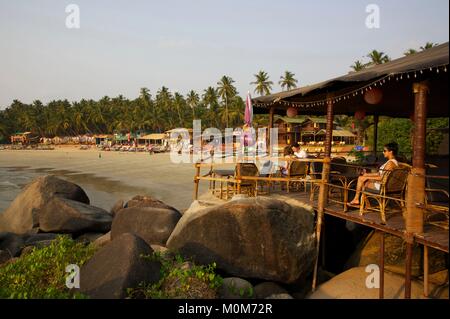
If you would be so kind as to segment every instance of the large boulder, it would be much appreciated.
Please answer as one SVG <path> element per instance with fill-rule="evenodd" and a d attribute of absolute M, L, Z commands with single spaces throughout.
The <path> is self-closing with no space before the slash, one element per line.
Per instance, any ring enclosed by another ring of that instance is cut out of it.
<path fill-rule="evenodd" d="M 371 282 L 371 272 L 366 272 L 366 267 L 357 267 L 346 271 L 332 278 L 332 279 L 318 287 L 315 292 L 308 296 L 309 299 L 379 299 L 379 288 L 368 288 L 367 281 Z M 404 299 L 405 278 L 404 276 L 386 271 L 384 279 L 384 298 L 389 299 Z M 429 297 L 434 298 L 439 298 L 448 299 L 448 285 L 439 287 L 430 282 L 429 293 Z M 416 299 L 420 299 L 424 298 L 423 282 L 414 280 L 413 279 L 411 287 L 411 298 Z"/>
<path fill-rule="evenodd" d="M 89 204 L 89 199 L 85 192 L 77 185 L 50 175 L 50 176 L 39 177 L 27 185 L 0 217 L 0 231 L 14 232 L 20 234 L 25 233 L 39 226 L 39 214 L 42 209 L 52 197 L 56 196 L 61 198 L 65 198 L 84 203 Z"/>
<path fill-rule="evenodd" d="M 9 253 L 10 256 L 13 257 L 19 256 L 21 251 L 23 248 L 25 244 L 25 236 L 19 235 L 12 233 L 7 232 L 3 232 L 1 233 L 0 234 L 0 250 L 2 250 Z"/>
<path fill-rule="evenodd" d="M 147 207 L 165 209 L 172 210 L 176 212 L 178 212 L 179 211 L 171 206 L 170 206 L 165 203 L 150 196 L 137 195 L 130 200 L 126 203 L 124 204 L 124 208 L 141 207 Z M 117 202 L 116 205 L 118 204 Z"/>
<path fill-rule="evenodd" d="M 126 288 L 136 288 L 140 283 L 144 282 L 148 284 L 156 283 L 160 278 L 160 264 L 155 261 L 151 261 L 143 258 L 142 255 L 150 255 L 154 252 L 142 239 L 132 234 L 127 233 L 120 236 L 96 252 L 92 258 L 81 268 L 80 275 L 80 291 L 92 298 L 97 299 L 115 299 L 127 297 Z"/>
<path fill-rule="evenodd" d="M 40 229 L 44 232 L 71 233 L 77 234 L 91 232 L 98 232 L 105 233 L 110 230 L 112 221 L 112 215 L 103 209 L 85 204 L 80 202 L 58 197 L 53 197 L 43 208 L 40 213 L 39 219 L 40 221 Z"/>
<path fill-rule="evenodd" d="M 370 264 L 379 264 L 380 232 L 371 232 L 360 244 L 347 263 L 345 268 L 348 269 L 361 266 L 366 266 Z M 405 274 L 406 243 L 401 238 L 391 235 L 385 233 L 385 269 L 389 271 L 403 275 Z M 447 262 L 447 255 L 443 252 L 433 249 L 429 249 L 429 273 L 435 273 L 445 269 L 448 267 Z M 421 246 L 416 244 L 413 249 L 412 268 L 412 276 L 419 276 L 423 275 L 423 250 Z"/>
<path fill-rule="evenodd" d="M 235 277 L 230 277 L 228 278 L 224 278 L 221 286 L 218 291 L 220 299 L 249 299 L 254 298 L 254 291 L 253 287 L 251 283 L 243 279 Z"/>
<path fill-rule="evenodd" d="M 285 294 L 289 293 L 283 288 L 277 284 L 272 282 L 264 282 L 259 284 L 254 287 L 255 297 L 258 299 L 264 299 L 274 295 Z"/>
<path fill-rule="evenodd" d="M 96 239 L 93 243 L 94 247 L 99 248 L 100 248 L 108 244 L 111 240 L 111 232 L 109 232 Z"/>
<path fill-rule="evenodd" d="M 250 278 L 258 278 L 286 283 L 293 283 L 309 274 L 313 268 L 316 252 L 316 241 L 314 229 L 314 212 L 312 208 L 298 201 L 284 197 L 275 198 L 257 197 L 258 198 L 239 199 L 202 210 L 186 211 L 178 223 L 167 243 L 167 247 L 173 251 L 179 251 L 182 255 L 193 258 L 199 264 L 217 263 L 217 267 L 227 273 L 241 277 Z"/>
<path fill-rule="evenodd" d="M 157 208 L 136 206 L 129 208 L 125 208 L 119 211 L 114 218 L 111 230 L 111 238 L 113 239 L 124 233 L 134 233 L 146 241 L 150 245 L 156 244 L 157 245 L 165 246 L 167 240 L 181 217 L 181 214 L 175 210 L 164 208 Z"/>

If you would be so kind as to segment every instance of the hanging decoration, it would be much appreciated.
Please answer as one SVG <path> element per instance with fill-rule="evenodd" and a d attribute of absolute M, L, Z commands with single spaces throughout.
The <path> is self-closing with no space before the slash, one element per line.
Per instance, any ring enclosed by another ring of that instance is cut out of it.
<path fill-rule="evenodd" d="M 379 104 L 382 100 L 383 96 L 383 93 L 381 89 L 375 87 L 364 93 L 364 99 L 366 103 L 373 105 Z"/>
<path fill-rule="evenodd" d="M 364 119 L 366 116 L 366 114 L 364 110 L 359 110 L 357 111 L 356 111 L 354 116 L 355 118 L 356 119 L 360 121 L 364 120 Z"/>
<path fill-rule="evenodd" d="M 298 111 L 297 109 L 293 107 L 289 107 L 286 112 L 287 116 L 291 118 L 295 117 L 296 115 L 297 117 Z"/>

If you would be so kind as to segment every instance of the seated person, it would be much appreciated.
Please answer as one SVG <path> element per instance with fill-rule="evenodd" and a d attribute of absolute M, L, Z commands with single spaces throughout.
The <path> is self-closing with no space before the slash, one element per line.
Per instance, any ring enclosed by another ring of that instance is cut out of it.
<path fill-rule="evenodd" d="M 298 143 L 294 143 L 291 147 L 292 151 L 295 156 L 295 157 L 303 159 L 306 158 L 308 158 L 308 155 L 305 149 L 301 149 Z"/>
<path fill-rule="evenodd" d="M 280 169 L 281 175 L 284 176 L 288 175 L 288 168 L 289 162 L 287 161 L 280 161 L 278 165 Z M 291 146 L 286 146 L 283 151 L 283 157 L 288 159 L 291 158 L 295 155 L 294 154 Z"/>
<path fill-rule="evenodd" d="M 388 160 L 380 167 L 378 172 L 374 173 L 365 173 L 357 178 L 358 179 L 355 196 L 349 205 L 354 206 L 361 204 L 359 200 L 363 188 L 368 188 L 375 189 L 379 191 L 381 186 L 380 182 L 382 179 L 385 172 L 393 169 L 399 166 L 398 162 L 396 158 L 398 151 L 398 143 L 392 142 L 385 145 L 384 146 L 383 154 L 385 159 Z"/>

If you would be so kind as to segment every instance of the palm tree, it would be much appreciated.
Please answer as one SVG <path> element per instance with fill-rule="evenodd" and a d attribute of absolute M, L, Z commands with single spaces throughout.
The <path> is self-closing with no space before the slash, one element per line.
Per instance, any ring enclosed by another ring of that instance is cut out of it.
<path fill-rule="evenodd" d="M 284 76 L 281 76 L 280 79 L 279 83 L 282 88 L 283 91 L 286 86 L 287 91 L 297 87 L 298 80 L 294 78 L 295 74 L 291 72 L 287 71 L 285 71 Z"/>
<path fill-rule="evenodd" d="M 225 104 L 226 123 L 226 127 L 228 127 L 229 122 L 228 115 L 228 101 L 232 99 L 237 93 L 237 91 L 233 84 L 235 82 L 231 77 L 227 76 L 224 75 L 218 83 L 217 82 L 218 88 L 218 93 L 222 100 Z"/>
<path fill-rule="evenodd" d="M 376 65 L 385 63 L 390 61 L 390 58 L 383 52 L 375 50 L 374 50 L 368 54 L 368 56 L 371 60 L 371 63 Z"/>
<path fill-rule="evenodd" d="M 361 61 L 357 60 L 358 61 L 355 61 L 353 65 L 350 66 L 353 70 L 357 72 L 362 70 L 365 69 L 366 65 L 367 64 L 363 64 Z"/>
<path fill-rule="evenodd" d="M 425 51 L 426 50 L 434 47 L 440 44 L 436 43 L 430 42 L 428 42 L 424 45 L 426 46 L 421 46 L 420 49 L 421 51 Z"/>
<path fill-rule="evenodd" d="M 199 103 L 200 99 L 198 94 L 193 90 L 191 90 L 187 95 L 186 101 L 189 106 L 192 110 L 192 117 L 194 121 L 195 119 L 195 109 Z"/>
<path fill-rule="evenodd" d="M 411 48 L 406 51 L 404 53 L 405 56 L 411 55 L 417 53 L 417 50 Z"/>
<path fill-rule="evenodd" d="M 217 110 L 218 102 L 218 94 L 217 89 L 210 86 L 210 87 L 204 90 L 204 92 L 202 96 L 202 101 L 203 105 L 205 105 L 208 110 L 207 114 L 208 114 L 207 118 L 210 126 L 218 127 L 218 123 L 216 114 Z"/>
<path fill-rule="evenodd" d="M 267 72 L 261 70 L 256 74 L 254 74 L 256 81 L 249 83 L 252 85 L 256 85 L 256 87 L 254 91 L 260 95 L 269 95 L 272 88 L 273 82 L 269 81 L 269 77 L 267 73 Z"/>

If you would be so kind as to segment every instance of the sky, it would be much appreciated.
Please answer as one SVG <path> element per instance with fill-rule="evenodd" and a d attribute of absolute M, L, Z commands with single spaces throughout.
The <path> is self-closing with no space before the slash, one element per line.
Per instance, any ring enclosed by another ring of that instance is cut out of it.
<path fill-rule="evenodd" d="M 154 96 L 162 85 L 185 95 L 191 88 L 201 93 L 207 86 L 215 86 L 223 74 L 232 77 L 241 97 L 253 89 L 254 74 L 261 70 L 267 71 L 274 84 L 273 93 L 281 90 L 278 84 L 281 75 L 287 70 L 295 73 L 301 87 L 348 73 L 354 61 L 367 59 L 366 54 L 374 49 L 385 52 L 392 58 L 399 58 L 408 48 L 418 48 L 428 42 L 443 43 L 449 40 L 449 0 L 443 0 L 308 0 L 229 0 L 225 1 L 207 0 L 167 0 L 163 1 L 141 0 L 0 0 L 0 108 L 5 108 L 15 99 L 28 103 L 38 99 L 45 103 L 54 99 L 98 99 L 106 95 L 112 97 L 121 94 L 130 99 L 137 97 L 141 87 L 147 87 Z M 380 9 L 380 28 L 367 28 L 366 21 L 368 14 L 365 7 L 375 3 Z M 68 4 L 76 4 L 80 11 L 80 28 L 66 28 L 66 19 L 70 14 L 65 11 Z"/>

